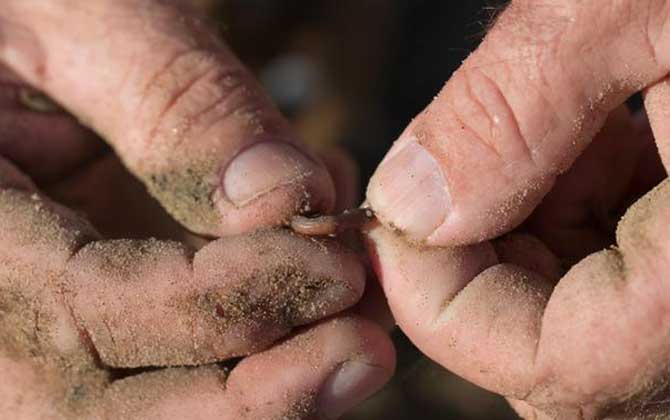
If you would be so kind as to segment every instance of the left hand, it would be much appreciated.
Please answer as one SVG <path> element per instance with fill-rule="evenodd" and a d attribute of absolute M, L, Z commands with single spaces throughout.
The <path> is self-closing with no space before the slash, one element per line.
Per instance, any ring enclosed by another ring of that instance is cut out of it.
<path fill-rule="evenodd" d="M 304 326 L 354 305 L 363 291 L 364 271 L 358 258 L 332 241 L 316 241 L 277 229 L 215 240 L 196 252 L 187 244 L 166 240 L 187 238 L 178 224 L 170 220 L 95 139 L 68 114 L 34 112 L 21 105 L 21 92 L 30 85 L 46 92 L 109 142 L 127 166 L 189 230 L 215 237 L 280 225 L 289 217 L 307 207 L 327 211 L 335 204 L 334 185 L 324 165 L 296 138 L 245 69 L 199 18 L 177 8 L 178 3 L 137 1 L 53 2 L 5 1 L 0 14 L 0 286 L 0 416 L 14 418 L 130 417 L 191 418 L 334 418 L 380 387 L 392 372 L 393 350 L 385 334 L 374 324 L 345 315 L 309 328 Z M 250 354 L 227 375 L 215 363 Z M 86 212 L 99 230 L 66 205 Z M 261 170 L 270 164 L 275 172 L 269 177 Z"/>

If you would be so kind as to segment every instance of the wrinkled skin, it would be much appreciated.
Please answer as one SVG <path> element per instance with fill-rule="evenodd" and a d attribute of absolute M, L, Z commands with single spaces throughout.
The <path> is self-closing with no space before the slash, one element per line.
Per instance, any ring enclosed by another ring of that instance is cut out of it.
<path fill-rule="evenodd" d="M 110 418 L 333 419 L 381 387 L 393 372 L 394 352 L 382 328 L 355 315 L 337 315 L 357 303 L 364 291 L 365 271 L 359 257 L 334 241 L 314 240 L 272 227 L 281 225 L 292 215 L 309 209 L 325 211 L 352 203 L 335 201 L 335 189 L 350 198 L 354 182 L 345 175 L 328 173 L 327 165 L 343 167 L 342 157 L 328 155 L 326 166 L 297 139 L 243 67 L 196 13 L 179 2 L 114 1 L 78 2 L 5 1 L 0 11 L 0 368 L 0 417 L 23 419 Z M 76 117 L 60 112 L 42 112 L 24 105 L 26 86 L 45 91 Z M 77 122 L 77 118 L 105 139 L 117 155 Z M 221 363 L 245 355 L 239 363 Z M 191 233 L 217 238 L 211 242 Z"/>
<path fill-rule="evenodd" d="M 565 1 L 515 0 L 500 14 L 483 42 L 455 73 L 432 103 L 410 124 L 379 167 L 368 188 L 367 199 L 383 224 L 368 232 L 370 254 L 398 324 L 421 350 L 445 367 L 475 383 L 507 397 L 522 416 L 529 419 L 666 418 L 670 410 L 668 393 L 670 350 L 670 185 L 665 180 L 670 163 L 668 121 L 670 90 L 666 77 L 670 69 L 669 1 Z M 622 105 L 626 98 L 642 89 L 647 113 L 631 116 Z"/>
<path fill-rule="evenodd" d="M 667 20 L 670 2 L 658 0 L 566 1 L 517 0 L 502 13 L 481 46 L 466 61 L 428 108 L 410 124 L 371 180 L 367 198 L 383 224 L 369 232 L 369 251 L 398 324 L 426 354 L 467 379 L 508 397 L 525 418 L 657 418 L 667 412 L 668 303 L 670 193 L 666 182 L 633 206 L 616 230 L 616 249 L 597 251 L 612 241 L 617 214 L 666 175 L 655 154 L 659 152 L 667 171 L 670 157 L 667 125 L 670 100 Z M 105 138 L 168 211 L 194 232 L 215 236 L 252 231 L 260 226 L 273 226 L 299 211 L 333 209 L 335 187 L 324 166 L 302 147 L 224 46 L 207 35 L 201 24 L 166 4 L 126 0 L 113 2 L 53 3 L 9 0 L 1 11 L 0 58 L 20 79 L 46 91 Z M 232 374 L 215 408 L 181 393 L 166 392 L 160 374 L 142 373 L 125 382 L 103 377 L 110 365 L 137 366 L 155 358 L 189 363 L 228 357 L 226 352 L 210 342 L 211 358 L 178 347 L 139 355 L 127 348 L 117 352 L 103 321 L 132 305 L 132 299 L 117 301 L 96 289 L 96 284 L 70 278 L 68 264 L 84 264 L 79 272 L 95 272 L 99 254 L 70 248 L 88 230 L 69 227 L 74 237 L 55 235 L 66 243 L 38 254 L 44 263 L 65 254 L 62 266 L 39 294 L 56 313 L 48 319 L 65 320 L 46 341 L 62 354 L 68 343 L 82 344 L 81 361 L 98 353 L 103 367 L 88 370 L 93 403 L 73 405 L 71 399 L 20 398 L 27 409 L 70 414 L 83 410 L 104 415 L 109 400 L 125 408 L 141 400 L 146 406 L 128 411 L 187 409 L 189 414 L 250 413 L 251 418 L 294 416 L 321 384 L 330 382 L 319 374 L 342 364 L 326 357 L 324 370 L 311 368 L 308 374 L 272 377 L 309 385 L 310 392 L 291 392 L 284 382 L 259 381 L 272 393 L 286 389 L 290 403 L 262 404 L 262 389 L 250 404 L 242 403 L 249 392 L 233 392 Z M 657 150 L 649 146 L 651 135 L 619 107 L 630 93 L 642 91 Z M 271 352 L 278 351 L 294 362 L 304 361 L 282 346 L 249 358 L 236 368 L 242 382 L 273 365 L 253 366 L 253 359 L 285 360 Z M 358 343 L 378 343 L 363 351 L 367 365 L 388 367 L 389 353 L 380 340 L 367 338 Z M 161 338 L 150 328 L 135 332 L 115 325 L 127 345 L 146 331 L 145 343 Z M 220 385 L 220 376 L 208 370 L 181 378 Z M 16 141 L 2 155 L 28 170 Z M 145 389 L 163 398 L 135 398 L 133 385 L 154 379 Z M 21 362 L 38 352 L 23 340 L 5 348 L 19 348 Z M 179 249 L 169 248 L 173 264 L 191 267 Z M 89 333 L 91 340 L 72 341 L 73 331 Z M 24 328 L 37 338 L 44 334 L 34 323 Z M 273 333 L 281 322 L 296 317 L 272 317 Z M 10 168 L 11 185 L 26 183 Z M 58 395 L 80 395 L 70 384 Z M 226 242 L 215 242 L 208 250 L 229 249 Z M 344 360 L 362 352 L 344 347 Z M 70 318 L 57 316 L 61 308 L 73 308 Z M 14 305 L 7 313 L 18 313 L 31 305 Z M 86 77 L 93 61 L 99 65 L 94 77 Z M 13 295 L 35 297 L 28 287 Z M 116 305 L 96 305 L 102 295 Z M 520 226 L 519 233 L 490 241 Z M 352 336 L 376 333 L 361 327 Z M 82 49 L 81 40 L 98 40 Z M 7 275 L 9 285 L 22 276 Z M 111 270 L 111 279 L 127 277 Z M 49 380 L 39 384 L 55 390 Z"/>

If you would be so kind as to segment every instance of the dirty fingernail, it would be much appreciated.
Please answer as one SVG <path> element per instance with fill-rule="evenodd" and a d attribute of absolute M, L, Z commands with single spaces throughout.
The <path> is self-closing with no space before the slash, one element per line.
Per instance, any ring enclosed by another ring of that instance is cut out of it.
<path fill-rule="evenodd" d="M 376 391 L 387 381 L 389 374 L 385 369 L 360 361 L 349 361 L 342 364 L 330 375 L 321 388 L 317 401 L 317 408 L 320 415 L 327 420 L 335 420 Z"/>
<path fill-rule="evenodd" d="M 299 183 L 311 176 L 319 169 L 317 164 L 291 144 L 279 142 L 263 142 L 254 145 L 240 153 L 229 165 L 224 174 L 223 181 L 224 191 L 229 200 L 239 207 L 243 207 L 252 201 L 280 187 L 294 183 Z"/>
<path fill-rule="evenodd" d="M 426 149 L 414 140 L 410 140 L 404 147 L 382 163 L 370 182 L 367 193 L 368 200 L 382 222 L 390 224 L 404 232 L 410 239 L 421 240 L 426 239 L 444 222 L 449 210 L 449 194 L 447 185 L 441 169 L 434 157 L 430 155 Z"/>

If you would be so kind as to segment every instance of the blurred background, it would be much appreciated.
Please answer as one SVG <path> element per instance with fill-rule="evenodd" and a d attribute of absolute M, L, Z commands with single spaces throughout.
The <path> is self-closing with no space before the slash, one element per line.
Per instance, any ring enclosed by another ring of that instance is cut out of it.
<path fill-rule="evenodd" d="M 220 24 L 221 32 L 245 64 L 254 71 L 285 115 L 292 120 L 304 139 L 318 148 L 342 147 L 350 153 L 360 165 L 363 187 L 390 145 L 412 118 L 426 106 L 461 62 L 480 41 L 503 2 L 490 0 L 447 1 L 443 0 L 365 0 L 310 1 L 303 0 L 190 0 L 200 4 Z M 392 383 L 349 416 L 347 420 L 370 419 L 484 419 L 491 420 L 516 418 L 504 400 L 458 378 L 423 357 L 399 331 L 394 331 L 399 357 L 398 372 Z"/>

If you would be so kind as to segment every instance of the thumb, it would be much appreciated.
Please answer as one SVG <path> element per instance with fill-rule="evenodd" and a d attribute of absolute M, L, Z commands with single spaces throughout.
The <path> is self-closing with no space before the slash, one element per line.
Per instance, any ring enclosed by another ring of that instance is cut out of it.
<path fill-rule="evenodd" d="M 669 32 L 663 31 L 668 1 L 630 0 L 612 2 L 585 2 L 572 0 L 548 4 L 538 0 L 518 0 L 511 3 L 479 47 L 454 74 L 436 98 L 407 128 L 385 158 L 372 179 L 367 192 L 368 201 L 382 222 L 403 232 L 409 239 L 432 245 L 457 245 L 489 239 L 513 228 L 523 221 L 551 188 L 557 176 L 571 165 L 603 124 L 608 114 L 635 92 L 660 80 L 670 69 Z"/>
<path fill-rule="evenodd" d="M 144 182 L 149 190 L 175 218 L 197 233 L 213 235 L 234 234 L 284 222 L 294 214 L 305 211 L 327 212 L 334 205 L 334 186 L 326 168 L 295 136 L 251 75 L 207 25 L 175 1 L 107 0 L 89 2 L 63 1 L 7 0 L 0 9 L 0 59 L 28 82 L 47 93 L 97 132 L 111 144 L 129 169 Z"/>

